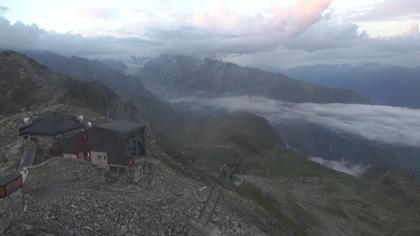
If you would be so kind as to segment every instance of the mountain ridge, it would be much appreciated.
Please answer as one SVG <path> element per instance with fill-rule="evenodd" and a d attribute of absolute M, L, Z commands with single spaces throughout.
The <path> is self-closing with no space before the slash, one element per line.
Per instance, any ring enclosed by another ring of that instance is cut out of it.
<path fill-rule="evenodd" d="M 392 173 L 385 176 L 380 172 L 369 179 L 370 183 L 365 183 L 352 176 L 337 172 L 312 162 L 285 147 L 282 140 L 268 121 L 251 113 L 241 112 L 207 116 L 192 117 L 191 113 L 180 113 L 185 116 L 166 124 L 167 118 L 173 118 L 175 111 L 165 104 L 156 104 L 157 100 L 150 101 L 142 100 L 135 108 L 123 103 L 116 92 L 97 82 L 80 81 L 59 74 L 23 55 L 16 53 L 0 53 L 0 80 L 11 92 L 30 93 L 40 100 L 25 100 L 21 103 L 15 103 L 13 93 L 0 98 L 3 106 L 13 105 L 5 118 L 1 120 L 2 124 L 15 119 L 21 122 L 24 111 L 47 109 L 61 103 L 71 106 L 84 107 L 101 114 L 101 119 L 114 118 L 137 119 L 139 111 L 136 107 L 148 106 L 147 117 L 157 118 L 150 121 L 154 124 L 165 123 L 154 127 L 161 128 L 162 137 L 149 133 L 147 150 L 154 171 L 138 185 L 127 185 L 123 183 L 109 183 L 102 170 L 86 163 L 70 160 L 62 160 L 32 171 L 27 180 L 26 191 L 30 206 L 26 213 L 13 217 L 13 224 L 6 229 L 8 234 L 24 234 L 28 226 L 37 231 L 63 235 L 77 232 L 87 234 L 97 231 L 106 234 L 161 234 L 165 232 L 188 232 L 188 224 L 196 219 L 209 188 L 200 189 L 211 185 L 211 174 L 226 162 L 236 167 L 237 179 L 243 184 L 226 188 L 211 222 L 233 234 L 258 235 L 316 235 L 356 233 L 363 234 L 410 233 L 414 235 L 418 232 L 418 207 L 420 203 L 420 193 L 414 191 L 410 179 L 404 179 L 405 186 Z M 173 151 L 162 147 L 163 135 L 169 136 L 169 145 Z M 86 212 L 93 213 L 87 218 L 73 216 Z M 19 87 L 38 80 L 37 86 Z M 0 132 L 0 139 L 6 139 L 5 132 Z M 17 121 L 14 126 L 8 127 L 16 132 Z M 126 225 L 133 218 L 135 223 Z M 382 193 L 393 193 L 391 197 Z M 21 223 L 28 225 L 22 228 Z M 63 223 L 68 227 L 60 227 Z"/>
<path fill-rule="evenodd" d="M 144 89 L 141 79 L 135 76 L 124 73 L 120 70 L 104 62 L 97 60 L 91 60 L 80 57 L 68 57 L 49 51 L 23 51 L 24 54 L 47 66 L 58 73 L 72 77 L 79 80 L 97 82 L 102 83 L 118 93 L 125 94 L 145 94 L 149 92 Z"/>
<path fill-rule="evenodd" d="M 5 115 L 16 113 L 20 111 L 28 111 L 62 103 L 87 108 L 107 116 L 124 117 L 131 119 L 142 119 L 136 113 L 136 108 L 131 102 L 121 98 L 112 90 L 101 83 L 76 80 L 68 76 L 62 75 L 51 70 L 46 66 L 37 62 L 33 59 L 14 51 L 5 51 L 0 53 L 0 81 L 2 96 L 0 99 L 0 106 L 1 112 Z"/>
<path fill-rule="evenodd" d="M 247 67 L 241 67 L 235 64 L 208 59 L 201 60 L 185 56 L 167 55 L 163 55 L 155 59 L 151 59 L 142 69 L 140 74 L 146 87 L 158 93 L 167 95 L 171 98 L 187 96 L 197 96 L 212 97 L 230 95 L 235 95 L 264 96 L 270 98 L 294 102 L 339 103 L 367 103 L 367 100 L 348 90 L 334 89 L 319 85 L 306 83 L 278 74 Z"/>
<path fill-rule="evenodd" d="M 305 66 L 293 68 L 285 73 L 299 80 L 317 83 L 332 87 L 350 89 L 368 98 L 373 104 L 384 105 L 399 106 L 415 108 L 420 108 L 420 92 L 420 67 L 414 68 L 410 68 L 377 64 L 348 65 L 350 64 L 325 65 L 321 65 Z"/>

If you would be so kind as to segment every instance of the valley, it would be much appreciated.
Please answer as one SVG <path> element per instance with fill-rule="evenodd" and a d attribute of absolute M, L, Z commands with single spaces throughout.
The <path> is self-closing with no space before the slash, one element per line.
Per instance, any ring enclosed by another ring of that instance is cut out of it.
<path fill-rule="evenodd" d="M 253 1 L 223 0 L 212 1 L 178 0 L 150 1 L 144 0 L 126 1 L 0 0 L 0 236 L 313 236 L 419 236 L 420 229 L 420 0 L 275 0 Z"/>
<path fill-rule="evenodd" d="M 418 223 L 420 200 L 419 184 L 416 179 L 408 175 L 404 168 L 390 168 L 389 163 L 379 165 L 380 156 L 368 158 L 368 152 L 377 152 L 376 145 L 365 144 L 366 138 L 355 137 L 333 132 L 320 124 L 292 122 L 279 123 L 258 108 L 271 109 L 268 105 L 252 104 L 253 99 L 261 99 L 254 94 L 241 93 L 240 99 L 249 109 L 225 101 L 220 104 L 212 101 L 223 98 L 229 91 L 193 98 L 191 93 L 185 100 L 173 87 L 174 95 L 172 100 L 163 100 L 161 96 L 148 91 L 148 82 L 136 83 L 141 87 L 137 90 L 125 90 L 97 80 L 94 75 L 86 75 L 82 81 L 71 77 L 80 73 L 78 67 L 73 67 L 71 74 L 67 74 L 59 68 L 51 69 L 21 54 L 9 51 L 0 53 L 1 82 L 11 93 L 2 97 L 1 104 L 9 108 L 2 111 L 2 140 L 9 140 L 2 143 L 2 173 L 12 172 L 18 160 L 16 133 L 28 111 L 40 115 L 50 112 L 58 112 L 73 115 L 82 115 L 95 124 L 114 119 L 146 122 L 147 135 L 147 154 L 151 167 L 151 173 L 137 184 L 127 183 L 123 176 L 117 175 L 109 178 L 103 170 L 85 163 L 72 160 L 60 160 L 35 170 L 29 174 L 23 193 L 27 210 L 13 217 L 5 232 L 10 235 L 19 235 L 30 232 L 69 235 L 109 234 L 116 235 L 134 234 L 167 235 L 192 234 L 190 223 L 196 220 L 213 182 L 212 174 L 226 162 L 233 167 L 238 184 L 227 186 L 209 225 L 228 235 L 274 235 L 278 233 L 289 235 L 345 235 L 349 233 L 380 235 L 415 235 L 419 233 Z M 349 154 L 343 157 L 352 164 L 368 163 L 372 167 L 361 176 L 356 177 L 327 168 L 307 159 L 310 154 L 333 160 L 344 152 Z M 38 99 L 16 100 L 13 91 L 18 93 L 29 92 Z M 299 99 L 327 101 L 313 95 L 302 95 Z M 294 114 L 292 109 L 279 111 L 286 116 Z M 390 163 L 401 164 L 395 156 L 390 155 Z M 327 142 L 326 147 L 335 147 L 327 152 L 322 142 Z M 275 97 L 270 104 L 282 103 Z M 348 152 L 354 149 L 366 156 Z M 21 86 L 13 87 L 18 77 Z M 33 82 L 35 86 L 21 87 Z M 55 227 L 64 222 L 66 227 Z M 400 149 L 395 147 L 395 153 L 400 153 Z M 292 104 L 280 104 L 286 108 Z M 292 115 L 289 119 L 298 120 Z M 48 158 L 41 155 L 36 158 Z"/>

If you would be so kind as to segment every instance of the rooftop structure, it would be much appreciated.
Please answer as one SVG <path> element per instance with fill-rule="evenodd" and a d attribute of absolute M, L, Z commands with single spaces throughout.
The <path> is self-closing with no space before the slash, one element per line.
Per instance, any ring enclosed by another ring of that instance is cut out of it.
<path fill-rule="evenodd" d="M 22 136 L 26 135 L 47 136 L 53 136 L 57 135 L 71 131 L 83 128 L 85 125 L 75 118 L 76 117 L 58 114 L 54 114 L 49 116 L 41 118 L 36 119 L 30 124 L 23 127 L 19 129 L 19 135 Z"/>

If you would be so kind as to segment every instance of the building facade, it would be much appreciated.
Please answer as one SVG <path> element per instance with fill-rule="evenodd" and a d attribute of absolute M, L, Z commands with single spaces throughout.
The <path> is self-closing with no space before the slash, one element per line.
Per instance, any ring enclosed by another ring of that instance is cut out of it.
<path fill-rule="evenodd" d="M 104 168 L 115 168 L 133 169 L 141 160 L 146 155 L 145 142 L 145 125 L 126 121 L 114 121 L 100 125 L 95 126 L 82 132 L 65 139 L 60 140 L 51 148 L 51 152 L 58 156 L 77 159 L 87 161 Z"/>

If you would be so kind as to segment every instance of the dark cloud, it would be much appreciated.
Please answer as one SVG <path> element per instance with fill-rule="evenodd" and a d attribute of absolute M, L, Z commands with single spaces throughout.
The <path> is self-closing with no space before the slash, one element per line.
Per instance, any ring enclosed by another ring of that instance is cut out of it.
<path fill-rule="evenodd" d="M 130 52 L 133 53 L 147 52 L 150 48 L 151 42 L 145 40 L 134 38 L 129 38 L 119 39 L 111 37 L 82 37 L 84 36 L 69 33 L 65 34 L 45 31 L 34 24 L 28 25 L 18 22 L 12 24 L 7 19 L 0 17 L 0 49 L 25 50 L 48 50 L 67 55 L 92 56 L 99 55 L 117 55 L 121 54 L 125 55 Z"/>
<path fill-rule="evenodd" d="M 420 35 L 418 31 L 418 25 L 412 25 L 409 32 L 400 32 L 405 34 L 403 34 L 392 37 L 380 38 L 370 38 L 366 32 L 360 30 L 356 24 L 348 23 L 339 23 L 333 20 L 325 20 L 319 22 L 294 39 L 294 40 L 287 44 L 287 48 L 292 49 L 296 49 L 308 51 L 315 51 L 331 49 L 348 48 L 355 50 L 359 48 L 372 53 L 376 50 L 382 52 L 386 51 L 400 53 L 416 51 L 420 50 Z"/>
<path fill-rule="evenodd" d="M 298 36 L 292 41 L 287 44 L 287 47 L 291 49 L 299 49 L 309 51 L 314 51 L 326 49 L 342 48 L 358 46 L 367 42 L 369 38 L 366 32 L 359 32 L 359 28 L 357 25 L 350 23 L 338 23 L 337 21 L 329 20 L 324 20 L 319 22 Z"/>
<path fill-rule="evenodd" d="M 0 15 L 5 13 L 9 11 L 11 10 L 9 8 L 4 6 L 0 6 Z"/>
<path fill-rule="evenodd" d="M 304 103 L 298 104 L 269 99 L 261 97 L 254 97 L 241 96 L 237 97 L 226 97 L 210 99 L 185 98 L 172 101 L 178 104 L 183 104 L 196 109 L 211 108 L 217 108 L 224 109 L 228 111 L 248 111 L 264 117 L 274 124 L 284 122 L 311 123 L 323 126 L 339 132 L 343 132 L 358 135 L 368 140 L 390 144 L 403 145 L 415 147 L 420 147 L 420 110 L 385 106 L 364 105 L 352 104 L 320 104 Z"/>
<path fill-rule="evenodd" d="M 227 60 L 237 63 L 251 66 L 264 64 L 285 69 L 299 65 L 348 63 L 350 64 L 371 63 L 392 64 L 401 66 L 418 67 L 420 60 L 420 36 L 417 24 L 410 25 L 409 29 L 397 36 L 384 38 L 371 38 L 356 25 L 351 23 L 340 23 L 333 19 L 325 19 L 315 24 L 286 44 L 274 51 L 256 53 L 252 55 L 242 55 L 241 57 L 227 58 Z"/>
<path fill-rule="evenodd" d="M 204 29 L 193 27 L 180 27 L 173 29 L 166 29 L 160 28 L 150 29 L 146 32 L 149 39 L 155 42 L 159 42 L 165 47 L 164 51 L 172 53 L 182 53 L 205 56 L 208 55 L 213 55 L 218 53 L 223 54 L 251 54 L 257 52 L 272 50 L 280 45 L 280 44 L 273 35 L 261 34 L 235 34 L 219 33 Z"/>

